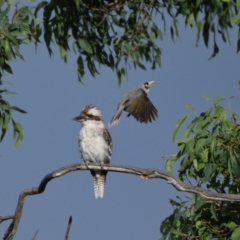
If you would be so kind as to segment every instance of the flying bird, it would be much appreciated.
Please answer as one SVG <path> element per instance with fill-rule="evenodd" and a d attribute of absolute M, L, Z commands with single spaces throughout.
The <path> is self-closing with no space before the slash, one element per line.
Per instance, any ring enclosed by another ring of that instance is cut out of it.
<path fill-rule="evenodd" d="M 72 119 L 81 123 L 82 127 L 79 133 L 79 138 L 78 142 L 79 146 L 79 151 L 82 158 L 86 164 L 92 163 L 107 164 L 109 163 L 111 158 L 112 152 L 112 140 L 110 135 L 108 131 L 105 127 L 102 118 L 101 112 L 95 107 L 91 105 L 86 105 L 81 111 L 79 116 Z M 95 198 L 103 198 L 104 194 L 104 190 L 106 181 L 107 171 L 103 170 L 90 170 L 93 178 L 93 181 Z"/>
<path fill-rule="evenodd" d="M 118 104 L 118 107 L 116 112 L 108 125 L 110 128 L 118 123 L 123 110 L 127 112 L 128 112 L 128 117 L 132 115 L 135 119 L 141 123 L 146 123 L 151 122 L 157 118 L 158 116 L 158 112 L 154 105 L 152 103 L 147 96 L 147 94 L 150 90 L 150 86 L 154 83 L 154 81 L 150 81 L 144 83 L 138 87 L 134 88 L 125 94 L 121 99 Z"/>

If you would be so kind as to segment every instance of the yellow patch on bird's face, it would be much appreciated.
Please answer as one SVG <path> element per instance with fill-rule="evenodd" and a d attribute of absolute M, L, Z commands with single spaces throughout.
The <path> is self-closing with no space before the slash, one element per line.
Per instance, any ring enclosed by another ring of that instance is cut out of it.
<path fill-rule="evenodd" d="M 147 89 L 151 88 L 150 87 L 154 82 L 155 81 L 151 81 L 144 83 L 144 87 Z"/>
<path fill-rule="evenodd" d="M 149 87 L 149 83 L 147 81 L 145 84 L 144 82 L 144 86 L 147 90 Z"/>

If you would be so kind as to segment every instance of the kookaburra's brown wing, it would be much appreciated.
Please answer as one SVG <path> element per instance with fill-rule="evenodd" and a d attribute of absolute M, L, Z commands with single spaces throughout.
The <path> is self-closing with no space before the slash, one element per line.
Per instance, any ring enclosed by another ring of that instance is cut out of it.
<path fill-rule="evenodd" d="M 104 127 L 103 133 L 103 137 L 109 147 L 108 150 L 108 155 L 106 161 L 105 159 L 105 163 L 109 163 L 111 158 L 113 145 L 111 136 L 107 129 L 105 128 Z"/>
<path fill-rule="evenodd" d="M 141 99 L 137 99 L 132 102 L 129 106 L 124 109 L 126 111 L 130 114 L 126 115 L 128 116 L 132 115 L 135 119 L 141 123 L 146 123 L 151 122 L 157 118 L 158 116 L 158 111 L 149 99 L 145 93 L 144 95 Z"/>

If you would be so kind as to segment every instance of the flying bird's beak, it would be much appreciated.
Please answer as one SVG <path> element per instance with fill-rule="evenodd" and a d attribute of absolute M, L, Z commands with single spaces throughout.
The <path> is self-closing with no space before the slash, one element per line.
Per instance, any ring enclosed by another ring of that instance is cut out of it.
<path fill-rule="evenodd" d="M 81 115 L 78 116 L 72 119 L 73 120 L 79 122 L 81 122 L 85 120 L 85 117 Z"/>
<path fill-rule="evenodd" d="M 148 84 L 149 82 L 149 87 L 155 82 L 153 81 L 149 81 Z"/>

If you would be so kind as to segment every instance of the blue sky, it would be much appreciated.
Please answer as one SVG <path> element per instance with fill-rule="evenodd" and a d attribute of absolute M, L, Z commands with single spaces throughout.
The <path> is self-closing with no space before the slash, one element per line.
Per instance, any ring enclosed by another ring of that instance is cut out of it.
<path fill-rule="evenodd" d="M 118 125 L 109 130 L 113 140 L 114 147 L 111 163 L 146 168 L 155 168 L 165 170 L 165 161 L 161 158 L 166 154 L 176 153 L 177 148 L 171 141 L 172 131 L 179 117 L 184 114 L 189 114 L 189 122 L 193 117 L 190 110 L 183 106 L 188 102 L 192 103 L 196 112 L 200 113 L 212 105 L 201 97 L 207 95 L 214 98 L 219 95 L 225 96 L 227 100 L 223 104 L 226 108 L 230 104 L 233 109 L 238 110 L 239 100 L 228 100 L 232 96 L 239 96 L 237 83 L 240 79 L 239 57 L 236 53 L 237 29 L 231 32 L 231 45 L 222 43 L 219 38 L 220 53 L 213 60 L 208 60 L 213 48 L 207 49 L 201 41 L 199 47 L 195 47 L 195 35 L 191 30 L 180 27 L 180 38 L 174 45 L 168 33 L 160 45 L 163 51 L 162 60 L 162 67 L 155 70 L 129 70 L 127 78 L 123 82 L 120 88 L 117 87 L 117 78 L 115 73 L 103 67 L 98 71 L 102 74 L 94 78 L 88 72 L 84 78 L 85 86 L 78 82 L 76 71 L 76 56 L 72 53 L 66 64 L 61 61 L 56 47 L 54 47 L 54 56 L 50 59 L 43 43 L 35 52 L 34 46 L 23 46 L 23 55 L 26 62 L 18 61 L 12 63 L 13 75 L 5 74 L 4 78 L 14 84 L 11 90 L 16 91 L 18 95 L 7 96 L 10 103 L 26 110 L 29 114 L 14 113 L 15 118 L 24 126 L 25 132 L 24 139 L 19 148 L 13 149 L 12 128 L 0 146 L 1 155 L 0 160 L 0 193 L 0 215 L 5 216 L 14 213 L 19 193 L 25 189 L 37 186 L 46 174 L 67 164 L 82 162 L 78 152 L 78 136 L 80 125 L 72 120 L 86 104 L 92 104 L 102 111 L 103 116 L 106 126 L 116 110 L 118 101 L 125 92 L 149 80 L 156 80 L 148 96 L 159 111 L 159 118 L 151 124 L 141 124 L 123 114 Z M 94 199 L 92 179 L 89 172 L 76 171 L 54 180 L 49 183 L 44 193 L 26 198 L 23 213 L 15 239 L 31 239 L 38 228 L 37 240 L 56 239 L 64 239 L 68 219 L 71 214 L 73 218 L 69 239 L 160 239 L 159 229 L 161 221 L 173 212 L 168 200 L 177 196 L 185 197 L 189 194 L 179 192 L 163 180 L 142 180 L 135 176 L 117 173 L 108 173 L 104 199 L 98 200 Z M 0 235 L 2 236 L 11 221 L 6 221 L 0 225 Z"/>

